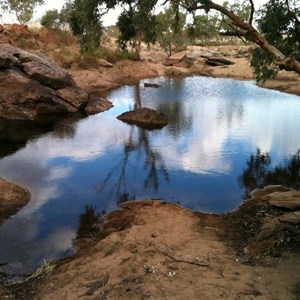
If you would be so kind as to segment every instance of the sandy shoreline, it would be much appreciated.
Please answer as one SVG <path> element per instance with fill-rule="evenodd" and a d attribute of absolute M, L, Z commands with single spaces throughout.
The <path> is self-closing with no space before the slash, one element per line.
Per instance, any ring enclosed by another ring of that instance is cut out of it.
<path fill-rule="evenodd" d="M 105 92 L 123 85 L 138 83 L 142 79 L 165 76 L 166 77 L 183 77 L 196 75 L 223 78 L 227 78 L 239 80 L 247 80 L 256 81 L 248 59 L 243 57 L 237 58 L 234 56 L 225 57 L 235 63 L 233 65 L 212 67 L 205 63 L 205 58 L 199 57 L 195 58 L 193 64 L 190 68 L 176 67 L 173 66 L 169 67 L 163 65 L 165 58 L 160 51 L 156 56 L 155 52 L 143 52 L 145 59 L 141 61 L 134 61 L 124 60 L 116 63 L 113 68 L 99 67 L 96 69 L 83 70 L 73 69 L 68 70 L 77 84 L 82 88 L 88 92 Z M 259 86 L 297 95 L 300 95 L 300 77 L 291 72 L 280 71 L 278 77 L 267 81 Z"/>

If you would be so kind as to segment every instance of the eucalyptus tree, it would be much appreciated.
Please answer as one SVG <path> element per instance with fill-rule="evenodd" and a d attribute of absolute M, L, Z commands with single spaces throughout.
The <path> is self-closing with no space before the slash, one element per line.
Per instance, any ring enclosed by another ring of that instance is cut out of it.
<path fill-rule="evenodd" d="M 234 29 L 232 32 L 241 37 L 258 45 L 272 62 L 273 66 L 300 74 L 300 63 L 298 57 L 294 51 L 289 51 L 290 47 L 286 44 L 282 47 L 270 38 L 268 33 L 281 29 L 276 27 L 271 28 L 273 23 L 268 19 L 269 14 L 273 18 L 279 20 L 278 16 L 273 8 L 279 6 L 286 15 L 284 19 L 286 30 L 282 30 L 278 33 L 281 34 L 282 40 L 286 39 L 286 34 L 291 34 L 292 38 L 288 40 L 293 44 L 293 48 L 297 48 L 299 44 L 299 0 L 270 0 L 262 11 L 261 20 L 265 19 L 270 28 L 264 27 L 260 24 L 261 31 L 255 27 L 254 22 L 255 7 L 253 0 L 248 0 L 249 8 L 248 19 L 242 16 L 226 7 L 226 5 L 221 5 L 209 0 L 164 0 L 164 6 L 172 6 L 178 10 L 183 9 L 190 13 L 195 13 L 199 11 L 206 11 L 204 12 L 214 11 L 218 12 L 228 19 Z M 99 22 L 99 6 L 104 5 L 107 10 L 113 8 L 117 5 L 122 5 L 125 9 L 129 6 L 137 8 L 139 16 L 150 16 L 158 4 L 159 0 L 102 0 L 76 0 L 73 2 L 85 2 L 76 10 L 85 26 Z M 136 12 L 128 16 L 135 18 Z M 288 30 L 286 29 L 294 26 L 295 30 Z M 147 20 L 142 18 L 141 21 L 147 23 Z"/>
<path fill-rule="evenodd" d="M 299 47 L 299 0 L 271 0 L 265 5 L 261 15 L 261 21 L 266 20 L 266 27 L 259 26 L 262 28 L 261 33 L 254 25 L 254 18 L 255 8 L 253 0 L 248 1 L 250 8 L 249 16 L 248 19 L 244 19 L 234 11 L 228 9 L 225 5 L 221 5 L 209 0 L 181 0 L 180 3 L 188 12 L 194 12 L 199 10 L 203 10 L 207 12 L 214 10 L 220 13 L 229 19 L 234 30 L 230 33 L 243 38 L 256 44 L 264 51 L 265 57 L 268 57 L 268 66 L 273 69 L 275 67 L 295 72 L 300 74 L 300 63 L 297 55 L 293 52 L 288 50 L 287 44 L 283 47 L 279 47 L 275 39 L 269 39 L 269 33 L 276 32 L 281 28 L 273 27 L 271 21 L 266 17 L 269 16 L 275 19 L 279 19 L 273 8 L 280 5 L 282 12 L 287 14 L 283 22 L 286 28 L 293 27 L 296 29 L 289 32 L 293 38 L 291 40 L 293 47 Z M 254 60 L 262 62 L 263 57 L 258 57 L 256 52 L 253 53 Z M 287 31 L 282 30 L 278 33 L 283 40 L 287 37 L 284 35 Z M 272 74 L 264 74 L 266 77 Z M 258 79 L 264 79 L 259 76 Z M 255 69 L 256 73 L 259 70 Z"/>
<path fill-rule="evenodd" d="M 185 28 L 186 22 L 186 14 L 177 11 L 172 7 L 170 7 L 159 13 L 156 17 L 157 29 L 157 38 L 161 47 L 164 48 L 168 55 L 171 56 L 173 46 L 177 51 L 181 47 L 186 43 L 186 36 Z"/>
<path fill-rule="evenodd" d="M 149 45 L 155 43 L 156 39 L 156 18 L 154 14 L 154 9 L 156 0 L 149 0 L 147 1 L 123 1 L 128 5 L 123 5 L 124 10 L 119 17 L 116 25 L 119 28 L 120 34 L 118 41 L 120 48 L 124 50 L 127 49 L 128 42 L 132 46 L 135 51 L 134 59 L 140 59 L 141 43 L 144 42 Z"/>
<path fill-rule="evenodd" d="M 249 1 L 247 0 L 240 1 L 236 0 L 232 1 L 234 2 L 224 1 L 222 5 L 223 6 L 228 10 L 232 12 L 239 17 L 244 20 L 249 20 L 251 11 L 251 6 Z M 219 21 L 217 26 L 220 33 L 224 35 L 228 35 L 237 36 L 238 31 L 239 33 L 239 28 L 236 26 L 234 24 L 227 16 L 223 14 L 219 14 Z"/>
<path fill-rule="evenodd" d="M 3 0 L 0 2 L 1 4 L 1 9 L 6 13 L 10 14 L 14 14 L 20 24 L 25 24 L 29 22 L 32 19 L 35 8 L 40 5 L 44 4 L 44 0 Z"/>
<path fill-rule="evenodd" d="M 293 70 L 299 73 L 300 50 L 300 4 L 298 0 L 291 1 L 283 0 L 271 0 L 266 3 L 258 13 L 257 23 L 260 31 L 270 43 L 287 57 L 284 59 L 278 59 L 267 52 L 262 50 L 264 48 L 256 48 L 252 54 L 251 63 L 254 68 L 257 75 L 258 79 L 264 80 L 265 78 L 274 77 L 277 73 L 279 69 Z"/>
<path fill-rule="evenodd" d="M 66 29 L 68 26 L 70 15 L 68 6 L 64 6 L 59 12 L 57 9 L 49 10 L 47 10 L 42 17 L 40 21 L 41 25 L 49 29 Z"/>
<path fill-rule="evenodd" d="M 217 15 L 203 14 L 199 15 L 195 15 L 193 18 L 193 22 L 187 26 L 187 30 L 188 34 L 189 37 L 192 42 L 195 42 L 199 40 L 207 44 L 213 40 L 213 39 L 218 37 L 220 32 L 218 23 L 220 23 Z"/>
<path fill-rule="evenodd" d="M 103 32 L 103 28 L 101 18 L 104 12 L 102 10 L 100 6 L 102 1 L 96 0 L 70 0 L 66 4 L 64 8 L 67 13 L 68 17 L 68 21 L 73 34 L 77 39 L 82 53 L 95 52 L 99 48 L 100 44 L 100 40 Z"/>
<path fill-rule="evenodd" d="M 40 22 L 42 26 L 43 26 L 49 29 L 58 28 L 60 27 L 60 20 L 59 11 L 56 9 L 52 9 L 54 10 L 47 10 L 43 16 L 42 17 Z"/>

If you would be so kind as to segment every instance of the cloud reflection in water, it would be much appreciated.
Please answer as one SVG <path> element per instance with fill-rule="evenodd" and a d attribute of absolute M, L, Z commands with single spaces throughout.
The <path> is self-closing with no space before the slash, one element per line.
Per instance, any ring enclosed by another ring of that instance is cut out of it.
<path fill-rule="evenodd" d="M 193 209 L 220 213 L 234 209 L 241 203 L 243 192 L 237 180 L 242 173 L 248 158 L 258 148 L 271 154 L 275 163 L 299 150 L 300 114 L 300 97 L 257 88 L 252 83 L 221 79 L 191 77 L 182 80 L 160 78 L 150 80 L 164 87 L 157 89 L 146 89 L 143 85 L 122 87 L 110 93 L 107 97 L 114 102 L 115 107 L 107 112 L 71 123 L 57 124 L 53 132 L 46 133 L 27 142 L 24 148 L 0 160 L 0 175 L 26 187 L 31 191 L 32 197 L 30 203 L 13 218 L 0 227 L 0 239 L 7 242 L 0 244 L 0 263 L 9 262 L 15 266 L 23 266 L 20 272 L 26 273 L 43 260 L 65 255 L 71 252 L 71 241 L 75 237 L 79 218 L 87 205 L 92 205 L 97 211 L 114 209 L 122 199 L 163 198 Z M 117 115 L 136 106 L 148 107 L 164 111 L 172 121 L 162 130 L 148 131 L 122 123 L 116 119 Z"/>

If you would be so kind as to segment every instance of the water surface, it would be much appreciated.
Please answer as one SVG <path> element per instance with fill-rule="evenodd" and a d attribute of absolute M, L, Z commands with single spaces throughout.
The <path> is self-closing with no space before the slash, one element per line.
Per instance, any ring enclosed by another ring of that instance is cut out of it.
<path fill-rule="evenodd" d="M 222 213 L 236 209 L 242 202 L 245 194 L 259 183 L 278 183 L 272 172 L 275 167 L 287 171 L 291 159 L 298 159 L 297 152 L 300 147 L 300 97 L 260 88 L 249 82 L 201 77 L 191 77 L 183 79 L 158 78 L 145 81 L 160 84 L 161 88 L 144 88 L 143 81 L 137 86 L 124 86 L 106 95 L 115 105 L 113 109 L 91 117 L 75 120 L 61 120 L 46 130 L 29 128 L 31 133 L 26 137 L 2 137 L 1 145 L 0 176 L 26 187 L 31 191 L 31 202 L 0 227 L 0 263 L 9 263 L 1 269 L 11 274 L 26 274 L 43 261 L 61 257 L 72 253 L 71 241 L 76 237 L 79 224 L 79 218 L 89 204 L 98 213 L 115 209 L 121 201 L 140 199 L 158 199 L 178 203 L 184 207 L 207 212 Z M 150 131 L 126 124 L 115 118 L 123 112 L 137 107 L 150 107 L 163 112 L 170 118 L 170 124 L 162 129 Z"/>

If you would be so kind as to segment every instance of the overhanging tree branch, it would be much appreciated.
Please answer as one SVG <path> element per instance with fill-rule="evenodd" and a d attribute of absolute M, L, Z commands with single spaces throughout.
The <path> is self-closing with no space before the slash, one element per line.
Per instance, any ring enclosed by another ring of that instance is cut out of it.
<path fill-rule="evenodd" d="M 189 10 L 200 10 L 209 8 L 217 11 L 225 15 L 232 20 L 233 24 L 241 29 L 246 32 L 245 37 L 246 39 L 255 43 L 267 53 L 272 56 L 279 67 L 286 70 L 290 71 L 294 71 L 300 75 L 300 63 L 296 59 L 292 57 L 286 56 L 278 49 L 272 45 L 253 27 L 251 23 L 247 23 L 238 16 L 231 11 L 230 11 L 225 7 L 217 4 L 210 0 L 206 5 L 200 4 L 202 5 L 195 5 L 194 7 L 195 2 L 185 1 L 183 7 Z"/>

